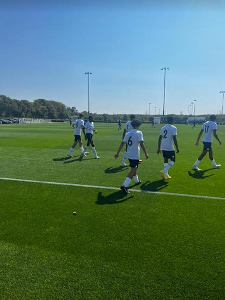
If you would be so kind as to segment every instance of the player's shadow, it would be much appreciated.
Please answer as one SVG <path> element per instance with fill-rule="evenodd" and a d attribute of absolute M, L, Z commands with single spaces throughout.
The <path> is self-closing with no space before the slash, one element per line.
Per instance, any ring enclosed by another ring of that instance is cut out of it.
<path fill-rule="evenodd" d="M 147 191 L 159 191 L 163 189 L 168 186 L 168 181 L 164 181 L 163 179 L 155 181 L 152 182 L 148 181 L 142 184 L 140 188 L 142 189 L 140 190 Z"/>
<path fill-rule="evenodd" d="M 188 171 L 189 176 L 190 176 L 196 179 L 204 179 L 215 175 L 216 174 L 204 175 L 205 173 L 206 172 L 214 169 L 212 168 L 209 169 L 197 171 L 192 170 L 194 171 Z"/>
<path fill-rule="evenodd" d="M 102 192 L 99 192 L 98 195 L 97 199 L 96 204 L 100 205 L 113 204 L 119 204 L 124 202 L 134 197 L 134 196 L 127 195 L 125 194 L 121 191 L 117 191 L 107 196 L 102 195 Z"/>
<path fill-rule="evenodd" d="M 105 173 L 115 173 L 122 172 L 122 171 L 127 169 L 127 167 L 123 166 L 118 166 L 120 167 L 112 168 L 114 167 L 110 167 L 106 169 L 105 168 Z"/>
<path fill-rule="evenodd" d="M 70 159 L 70 157 L 63 157 L 59 158 L 53 158 L 53 161 L 66 161 Z"/>
<path fill-rule="evenodd" d="M 77 161 L 81 162 L 82 161 L 84 157 L 81 155 L 79 157 L 75 159 L 71 159 L 67 161 L 64 161 L 63 164 L 65 164 L 72 163 Z"/>

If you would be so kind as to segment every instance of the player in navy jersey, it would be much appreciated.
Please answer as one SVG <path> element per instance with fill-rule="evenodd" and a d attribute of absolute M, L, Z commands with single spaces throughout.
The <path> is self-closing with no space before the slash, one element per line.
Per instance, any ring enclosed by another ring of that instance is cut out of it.
<path fill-rule="evenodd" d="M 120 188 L 123 192 L 128 193 L 128 186 L 132 179 L 134 179 L 136 185 L 140 184 L 141 182 L 138 177 L 137 173 L 137 169 L 139 164 L 140 154 L 140 149 L 139 145 L 140 145 L 145 155 L 146 159 L 148 158 L 148 155 L 144 144 L 143 135 L 141 131 L 139 131 L 139 126 L 140 128 L 141 122 L 138 120 L 134 120 L 130 123 L 133 129 L 127 133 L 126 134 L 118 149 L 117 153 L 115 154 L 115 158 L 118 158 L 120 153 L 125 143 L 127 146 L 127 157 L 129 160 L 131 169 L 125 180 L 123 184 Z"/>
<path fill-rule="evenodd" d="M 204 131 L 203 144 L 203 150 L 202 152 L 194 164 L 192 168 L 192 169 L 197 171 L 200 170 L 202 170 L 197 167 L 208 151 L 209 153 L 209 157 L 212 163 L 214 169 L 216 169 L 220 168 L 221 165 L 217 165 L 214 159 L 213 160 L 212 141 L 213 136 L 216 138 L 220 145 L 222 144 L 216 132 L 217 130 L 217 124 L 215 123 L 216 117 L 215 115 L 211 115 L 210 117 L 210 121 L 205 122 L 203 125 L 201 130 L 199 134 L 196 143 L 196 147 L 199 143 L 199 141 Z"/>

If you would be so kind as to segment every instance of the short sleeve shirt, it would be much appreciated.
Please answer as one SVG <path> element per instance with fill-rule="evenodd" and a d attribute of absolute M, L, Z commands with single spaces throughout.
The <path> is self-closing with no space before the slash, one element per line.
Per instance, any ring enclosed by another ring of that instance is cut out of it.
<path fill-rule="evenodd" d="M 125 124 L 125 128 L 123 128 L 127 131 L 126 132 L 132 131 L 130 130 L 133 130 L 133 128 L 131 124 L 131 121 L 129 121 Z"/>
<path fill-rule="evenodd" d="M 177 135 L 177 128 L 174 126 L 170 124 L 164 125 L 161 129 L 160 133 L 162 137 L 161 148 L 161 150 L 168 151 L 174 151 L 173 139 L 174 138 L 172 137 Z"/>
<path fill-rule="evenodd" d="M 123 140 L 127 145 L 127 156 L 129 159 L 138 160 L 139 160 L 140 156 L 140 148 L 139 144 L 143 141 L 143 136 L 142 132 L 137 130 L 138 129 L 134 129 L 127 133 L 126 134 Z"/>
<path fill-rule="evenodd" d="M 217 124 L 215 122 L 211 121 L 208 121 L 203 124 L 202 128 L 204 132 L 203 142 L 208 142 L 212 143 L 213 130 L 216 130 L 217 128 Z"/>
<path fill-rule="evenodd" d="M 91 122 L 88 121 L 85 125 L 86 133 L 90 133 L 93 134 L 94 124 L 95 123 Z"/>
<path fill-rule="evenodd" d="M 78 119 L 74 122 L 75 128 L 74 135 L 81 135 L 81 131 L 83 125 L 84 127 L 84 121 L 82 119 Z"/>

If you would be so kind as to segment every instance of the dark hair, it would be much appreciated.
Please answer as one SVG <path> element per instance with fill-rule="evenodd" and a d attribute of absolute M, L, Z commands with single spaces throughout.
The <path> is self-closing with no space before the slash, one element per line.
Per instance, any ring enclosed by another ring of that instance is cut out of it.
<path fill-rule="evenodd" d="M 169 116 L 167 119 L 167 122 L 172 124 L 173 122 L 173 117 Z"/>
<path fill-rule="evenodd" d="M 93 117 L 91 116 L 88 117 L 89 121 L 93 121 Z"/>
<path fill-rule="evenodd" d="M 131 116 L 130 114 L 130 119 L 133 120 L 137 117 L 136 116 L 132 114 Z"/>
<path fill-rule="evenodd" d="M 138 127 L 142 124 L 141 121 L 135 119 L 135 120 L 132 121 L 131 124 L 133 128 L 137 128 Z"/>
<path fill-rule="evenodd" d="M 214 115 L 210 115 L 210 119 L 211 121 L 215 121 L 216 120 L 216 116 Z"/>
<path fill-rule="evenodd" d="M 85 116 L 83 114 L 79 114 L 79 118 L 81 118 Z"/>

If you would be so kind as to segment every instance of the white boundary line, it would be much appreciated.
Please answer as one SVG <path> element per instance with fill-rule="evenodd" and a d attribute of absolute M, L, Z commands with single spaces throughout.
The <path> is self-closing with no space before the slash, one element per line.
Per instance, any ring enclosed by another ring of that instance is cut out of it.
<path fill-rule="evenodd" d="M 100 186 L 86 185 L 70 183 L 49 182 L 47 181 L 28 180 L 24 179 L 8 178 L 6 178 L 0 177 L 0 180 L 10 181 L 25 182 L 32 183 L 45 184 L 56 185 L 67 186 L 84 187 L 89 188 L 93 188 L 97 189 L 98 188 L 112 190 L 120 190 L 119 188 L 113 187 Z M 197 198 L 206 199 L 221 200 L 225 200 L 225 198 L 221 197 L 203 196 L 199 195 L 183 194 L 176 193 L 160 192 L 154 191 L 138 190 L 132 189 L 129 191 L 134 192 L 152 194 L 164 195 L 173 196 L 186 197 Z"/>

